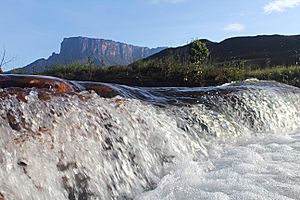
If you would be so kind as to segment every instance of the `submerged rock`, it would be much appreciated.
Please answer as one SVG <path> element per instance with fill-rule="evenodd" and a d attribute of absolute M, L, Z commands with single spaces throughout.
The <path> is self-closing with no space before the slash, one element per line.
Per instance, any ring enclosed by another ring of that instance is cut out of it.
<path fill-rule="evenodd" d="M 0 87 L 3 88 L 10 88 L 14 87 L 21 88 L 36 88 L 48 90 L 54 92 L 61 92 L 65 93 L 78 91 L 79 87 L 72 83 L 68 81 L 52 77 L 39 76 L 29 75 L 0 75 Z"/>
<path fill-rule="evenodd" d="M 78 92 L 86 90 L 92 90 L 96 92 L 99 96 L 107 98 L 111 98 L 119 95 L 119 92 L 113 87 L 108 84 L 91 82 L 80 82 L 70 81 L 53 77 L 44 76 L 28 75 L 18 75 L 4 74 L 6 75 L 0 73 L 0 88 L 4 89 L 6 90 L 1 91 L 0 95 L 0 99 L 8 95 L 17 95 L 18 99 L 26 103 L 25 95 L 26 96 L 31 92 L 33 88 L 37 89 L 38 95 L 41 100 L 49 100 L 52 95 L 58 94 L 71 93 Z"/>

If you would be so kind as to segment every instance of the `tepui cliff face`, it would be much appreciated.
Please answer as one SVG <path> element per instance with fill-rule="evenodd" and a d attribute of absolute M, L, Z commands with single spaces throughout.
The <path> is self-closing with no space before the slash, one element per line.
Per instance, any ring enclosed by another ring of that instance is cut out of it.
<path fill-rule="evenodd" d="M 24 73 L 41 72 L 52 67 L 76 63 L 86 63 L 89 57 L 96 65 L 102 66 L 123 65 L 127 65 L 135 61 L 153 55 L 166 48 L 162 47 L 154 48 L 142 47 L 131 45 L 110 40 L 99 39 L 95 39 L 83 37 L 71 37 L 69 38 L 65 38 L 61 44 L 60 53 L 54 53 L 47 59 L 42 58 L 37 60 L 30 64 L 24 67 L 16 70 Z"/>

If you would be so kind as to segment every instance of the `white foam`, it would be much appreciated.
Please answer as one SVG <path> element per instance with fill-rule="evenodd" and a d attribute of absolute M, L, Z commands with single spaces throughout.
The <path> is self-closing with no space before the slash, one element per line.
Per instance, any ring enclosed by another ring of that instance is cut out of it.
<path fill-rule="evenodd" d="M 253 89 L 249 90 L 228 91 L 225 95 L 203 95 L 204 104 L 181 106 L 168 105 L 164 107 L 155 106 L 146 102 L 118 97 L 112 99 L 100 97 L 94 93 L 84 92 L 74 95 L 54 96 L 48 101 L 40 100 L 36 92 L 32 92 L 25 98 L 28 102 L 19 101 L 15 95 L 2 97 L 0 105 L 0 192 L 8 199 L 67 199 L 82 198 L 119 199 L 126 198 L 157 199 L 255 199 L 261 198 L 280 199 L 297 197 L 299 190 L 299 145 L 300 135 L 284 135 L 283 133 L 298 130 L 300 118 L 300 92 L 287 89 L 283 93 L 272 90 Z"/>
<path fill-rule="evenodd" d="M 8 98 L 0 103 L 0 192 L 8 199 L 69 199 L 70 195 L 75 197 L 108 199 L 125 197 L 132 198 L 137 194 L 155 186 L 163 175 L 162 164 L 183 159 L 192 159 L 196 151 L 201 152 L 202 148 L 201 144 L 176 126 L 176 121 L 151 105 L 135 100 L 126 100 L 118 97 L 114 99 L 104 99 L 95 94 L 82 94 L 89 99 L 83 102 L 77 95 L 66 97 L 54 97 L 49 101 L 40 101 L 37 95 L 30 94 L 30 100 L 26 103 L 17 101 L 14 97 Z M 8 114 L 11 118 L 7 119 Z"/>
<path fill-rule="evenodd" d="M 156 189 L 145 193 L 135 199 L 221 199 L 219 200 L 229 199 L 299 199 L 300 195 L 300 134 L 292 135 L 270 135 L 242 137 L 237 141 L 230 144 L 222 145 L 211 144 L 208 148 L 209 150 L 208 160 L 202 162 L 196 161 L 192 161 L 180 163 L 173 167 L 161 181 Z"/>

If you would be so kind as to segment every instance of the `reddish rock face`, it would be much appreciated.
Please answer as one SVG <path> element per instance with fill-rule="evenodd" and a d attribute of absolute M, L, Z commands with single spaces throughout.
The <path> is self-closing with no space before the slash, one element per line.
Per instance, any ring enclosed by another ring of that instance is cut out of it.
<path fill-rule="evenodd" d="M 99 83 L 81 83 L 81 87 L 82 86 L 87 90 L 92 90 L 96 92 L 99 96 L 106 98 L 111 98 L 116 96 L 120 94 L 113 88 L 111 86 Z"/>
<path fill-rule="evenodd" d="M 0 92 L 0 100 L 5 98 L 10 95 L 16 95 L 17 99 L 24 102 L 28 102 L 25 97 L 31 92 L 34 87 L 38 92 L 38 98 L 41 100 L 49 100 L 53 96 L 59 95 L 63 95 L 67 93 L 72 93 L 79 92 L 85 90 L 94 90 L 99 96 L 107 98 L 111 98 L 120 94 L 112 87 L 108 85 L 100 83 L 83 82 L 79 83 L 73 83 L 69 81 L 53 77 L 40 76 L 28 75 L 12 75 L 0 74 L 0 88 L 5 89 Z M 82 96 L 79 93 L 76 94 L 80 97 Z"/>
<path fill-rule="evenodd" d="M 35 88 L 47 90 L 53 92 L 59 92 L 64 93 L 75 92 L 79 90 L 79 88 L 75 85 L 67 81 L 60 79 L 52 77 L 37 76 L 25 75 L 0 75 L 0 88 L 11 88 L 15 87 L 20 88 Z"/>

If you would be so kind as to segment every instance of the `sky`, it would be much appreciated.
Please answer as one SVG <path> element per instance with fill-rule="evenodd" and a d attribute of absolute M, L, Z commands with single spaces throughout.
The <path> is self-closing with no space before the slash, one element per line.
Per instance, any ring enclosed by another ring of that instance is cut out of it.
<path fill-rule="evenodd" d="M 81 36 L 96 38 L 110 39 L 131 44 L 150 47 L 167 46 L 173 47 L 186 44 L 194 39 L 208 39 L 212 41 L 219 42 L 229 37 L 240 36 L 272 34 L 280 34 L 291 35 L 300 34 L 300 0 L 211 0 L 207 1 L 197 0 L 0 0 L 0 54 L 5 47 L 7 59 L 13 58 L 12 62 L 5 66 L 4 70 L 25 66 L 39 58 L 47 58 L 54 52 L 59 52 L 60 44 L 64 37 Z"/>

